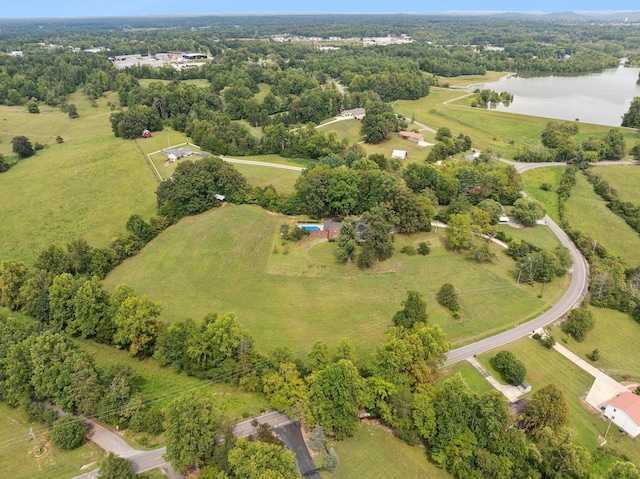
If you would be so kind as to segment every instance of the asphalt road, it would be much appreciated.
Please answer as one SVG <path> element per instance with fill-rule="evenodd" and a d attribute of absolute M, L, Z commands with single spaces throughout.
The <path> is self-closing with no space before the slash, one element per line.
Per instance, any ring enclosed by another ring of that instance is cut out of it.
<path fill-rule="evenodd" d="M 563 296 L 553 307 L 534 319 L 519 325 L 512 329 L 499 334 L 454 350 L 449 351 L 445 365 L 450 365 L 501 346 L 526 336 L 536 330 L 542 328 L 560 318 L 581 301 L 587 291 L 588 285 L 588 264 L 578 249 L 562 229 L 549 217 L 545 216 L 544 221 L 561 242 L 570 252 L 573 262 L 572 275 L 569 287 Z M 521 173 L 537 168 L 553 166 L 566 166 L 566 163 L 517 163 L 506 160 L 500 160 L 512 165 Z M 626 164 L 635 164 L 630 162 L 602 162 L 603 166 Z"/>

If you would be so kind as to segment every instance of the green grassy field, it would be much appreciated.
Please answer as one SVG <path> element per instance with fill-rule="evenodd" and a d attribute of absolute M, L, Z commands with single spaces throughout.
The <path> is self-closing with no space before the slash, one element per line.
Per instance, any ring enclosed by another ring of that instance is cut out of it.
<path fill-rule="evenodd" d="M 271 90 L 271 85 L 263 83 L 261 83 L 257 86 L 259 87 L 259 91 L 258 93 L 254 95 L 254 100 L 255 98 L 258 102 L 262 102 L 267 95 Z"/>
<path fill-rule="evenodd" d="M 251 155 L 239 157 L 244 160 L 259 161 L 300 167 L 304 168 L 311 164 L 316 164 L 315 160 L 302 158 L 286 158 L 282 156 L 273 154 L 266 155 Z"/>
<path fill-rule="evenodd" d="M 460 373 L 471 390 L 479 394 L 494 391 L 496 390 L 468 361 L 462 361 L 453 365 L 442 368 L 438 371 L 440 378 L 435 385 L 436 389 L 441 388 L 449 377 L 455 374 Z"/>
<path fill-rule="evenodd" d="M 2 477 L 16 479 L 67 479 L 83 473 L 80 468 L 84 465 L 90 464 L 97 461 L 103 457 L 103 451 L 97 446 L 90 442 L 72 451 L 63 451 L 54 447 L 48 439 L 47 431 L 42 425 L 28 422 L 22 410 L 11 408 L 0 401 L 0 468 Z M 39 453 L 35 445 L 30 439 L 29 430 L 31 426 L 38 437 L 38 443 L 41 448 Z"/>
<path fill-rule="evenodd" d="M 369 271 L 361 271 L 354 265 L 338 265 L 334 258 L 335 243 L 306 241 L 299 245 L 282 246 L 277 233 L 279 225 L 291 220 L 254 207 L 228 205 L 196 217 L 186 218 L 160 235 L 137 256 L 127 261 L 108 276 L 105 283 L 109 289 L 124 281 L 140 293 L 163 302 L 162 320 L 175 321 L 189 316 L 199 320 L 207 313 L 234 311 L 253 336 L 262 352 L 278 346 L 290 346 L 303 355 L 317 339 L 324 339 L 331 347 L 342 337 L 350 337 L 360 352 L 370 352 L 381 340 L 408 289 L 417 289 L 429 303 L 430 322 L 440 324 L 455 343 L 489 335 L 532 317 L 553 303 L 566 288 L 567 278 L 559 280 L 547 286 L 543 300 L 537 297 L 538 287 L 514 284 L 511 270 L 514 264 L 495 245 L 496 264 L 479 265 L 444 249 L 442 232 L 397 238 L 396 248 L 427 239 L 433 243 L 433 251 L 429 257 L 397 255 Z M 455 320 L 435 302 L 434 295 L 444 282 L 451 282 L 461 291 L 462 319 Z"/>
<path fill-rule="evenodd" d="M 640 343 L 640 325 L 632 319 L 630 315 L 609 309 L 591 308 L 595 318 L 595 328 L 589 332 L 585 340 L 581 343 L 574 341 L 564 345 L 582 358 L 597 348 L 600 352 L 600 359 L 594 365 L 617 380 L 626 381 L 640 382 L 640 355 L 629 353 L 629 345 L 634 345 Z M 566 336 L 558 327 L 553 334 L 558 338 L 562 338 Z"/>
<path fill-rule="evenodd" d="M 389 430 L 372 424 L 364 423 L 355 436 L 330 446 L 334 448 L 340 460 L 338 467 L 334 473 L 323 472 L 322 477 L 326 479 L 345 479 L 368 478 L 401 479 L 422 477 L 432 479 L 449 479 L 453 476 L 428 461 L 425 449 L 408 445 L 401 440 L 393 436 Z M 316 464 L 321 465 L 321 456 L 316 458 Z"/>
<path fill-rule="evenodd" d="M 540 136 L 550 119 L 468 107 L 455 104 L 454 100 L 463 96 L 465 92 L 434 87 L 428 96 L 417 100 L 402 100 L 394 103 L 394 110 L 406 116 L 411 117 L 433 128 L 449 127 L 454 134 L 463 133 L 471 136 L 474 146 L 482 150 L 490 149 L 501 156 L 512 157 L 522 147 L 537 147 L 540 143 Z M 581 123 L 579 124 L 580 133 L 574 138 L 579 142 L 590 136 L 603 137 L 611 127 Z M 637 133 L 631 129 L 620 129 L 630 145 L 637 142 Z"/>
<path fill-rule="evenodd" d="M 598 447 L 598 436 L 603 436 L 607 427 L 607 422 L 603 420 L 600 411 L 596 411 L 587 406 L 584 400 L 593 382 L 594 378 L 560 354 L 552 350 L 546 350 L 538 342 L 528 339 L 522 339 L 504 346 L 500 350 L 508 350 L 515 354 L 527 367 L 526 381 L 532 385 L 533 389 L 526 397 L 548 384 L 553 383 L 562 390 L 570 410 L 570 420 L 569 427 L 576 432 L 576 439 L 593 453 Z M 640 463 L 640 443 L 627 436 L 623 436 L 616 428 L 611 428 L 607 437 L 607 445 L 620 454 L 625 454 L 636 464 Z M 501 376 L 491 367 L 490 359 L 499 351 L 495 350 L 477 357 L 480 361 L 497 379 Z M 572 348 L 574 343 L 567 345 Z"/>
<path fill-rule="evenodd" d="M 234 163 L 233 165 L 240 173 L 244 175 L 250 185 L 264 187 L 270 185 L 274 186 L 277 192 L 288 194 L 294 192 L 294 185 L 297 179 L 300 175 L 300 171 L 289 170 L 264 166 L 240 164 Z"/>
<path fill-rule="evenodd" d="M 453 77 L 445 77 L 439 76 L 437 77 L 439 86 L 447 84 L 451 87 L 466 87 L 478 84 L 498 81 L 503 77 L 509 73 L 503 72 L 488 71 L 485 75 L 464 75 Z"/>
<path fill-rule="evenodd" d="M 559 240 L 547 226 L 543 225 L 537 225 L 531 228 L 516 228 L 506 225 L 497 225 L 498 230 L 502 231 L 507 235 L 515 239 L 524 240 L 544 249 L 552 249 L 561 244 Z"/>
<path fill-rule="evenodd" d="M 564 167 L 548 167 L 546 168 L 538 168 L 527 172 L 523 175 L 524 191 L 531 197 L 543 204 L 549 215 L 554 221 L 559 222 L 558 209 L 558 196 L 556 191 L 564 171 Z M 548 183 L 552 185 L 552 189 L 548 191 L 543 190 L 540 186 L 544 183 Z"/>
<path fill-rule="evenodd" d="M 609 210 L 604 202 L 593 190 L 592 186 L 583 175 L 578 174 L 576 183 L 566 204 L 566 216 L 571 226 L 600 242 L 609 252 L 622 258 L 628 267 L 634 267 L 640 265 L 640 236 L 619 217 Z"/>
<path fill-rule="evenodd" d="M 598 174 L 613 187 L 614 187 L 621 201 L 630 202 L 636 204 L 640 204 L 640 198 L 638 195 L 638 185 L 640 181 L 640 167 L 636 165 L 630 166 L 621 165 L 613 167 L 595 167 L 591 170 Z"/>
<path fill-rule="evenodd" d="M 65 113 L 44 107 L 39 115 L 29 114 L 16 107 L 0 107 L 0 117 L 6 120 L 0 123 L 0 152 L 7 154 L 12 136 L 21 134 L 48 146 L 33 157 L 22 161 L 5 173 L 0 174 L 0 202 L 2 206 L 2 242 L 0 246 L 0 259 L 16 259 L 31 260 L 44 248 L 51 244 L 63 244 L 82 236 L 92 245 L 102 246 L 122 231 L 129 216 L 136 213 L 146 217 L 152 214 L 155 208 L 155 190 L 157 183 L 136 141 L 117 139 L 112 133 L 108 119 L 111 112 L 106 102 L 116 98 L 112 95 L 98 99 L 98 108 L 92 108 L 82 94 L 71 95 L 70 102 L 76 104 L 81 118 L 71 121 Z M 54 140 L 57 135 L 64 137 L 64 143 L 58 145 Z"/>

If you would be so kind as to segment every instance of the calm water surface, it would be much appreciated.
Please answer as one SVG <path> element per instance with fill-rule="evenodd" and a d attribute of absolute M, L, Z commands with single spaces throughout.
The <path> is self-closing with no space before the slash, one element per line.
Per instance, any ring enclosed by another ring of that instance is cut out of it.
<path fill-rule="evenodd" d="M 578 119 L 582 122 L 613 126 L 620 126 L 622 114 L 626 113 L 634 97 L 640 96 L 640 87 L 637 83 L 640 68 L 625 68 L 621 67 L 599 73 L 576 76 L 551 76 L 526 78 L 522 77 L 511 77 L 499 82 L 482 84 L 478 88 L 488 88 L 499 92 L 508 91 L 514 95 L 514 100 L 509 107 L 499 106 L 496 110 L 563 120 L 573 120 Z"/>

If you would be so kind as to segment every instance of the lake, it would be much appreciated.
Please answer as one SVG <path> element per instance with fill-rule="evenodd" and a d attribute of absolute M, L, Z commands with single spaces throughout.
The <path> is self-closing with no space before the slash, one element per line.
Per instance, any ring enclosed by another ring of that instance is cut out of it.
<path fill-rule="evenodd" d="M 640 68 L 625 68 L 621 66 L 615 69 L 609 69 L 599 73 L 571 76 L 552 76 L 526 77 L 511 76 L 499 82 L 478 85 L 480 89 L 488 88 L 499 92 L 506 91 L 514 94 L 514 100 L 509 107 L 499 106 L 495 109 L 502 111 L 565 120 L 573 120 L 578 119 L 582 122 L 613 126 L 620 126 L 622 115 L 627 112 L 633 98 L 640 95 L 640 87 L 637 83 Z"/>

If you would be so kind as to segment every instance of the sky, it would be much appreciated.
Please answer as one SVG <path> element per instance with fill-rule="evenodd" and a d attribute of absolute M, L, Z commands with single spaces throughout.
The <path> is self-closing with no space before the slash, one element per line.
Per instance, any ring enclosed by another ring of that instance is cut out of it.
<path fill-rule="evenodd" d="M 497 0 L 456 0 L 452 1 L 388 0 L 325 0 L 319 1 L 281 0 L 244 0 L 240 2 L 215 0 L 83 0 L 29 0 L 15 1 L 7 0 L 0 10 L 0 18 L 69 17 L 100 16 L 122 16 L 164 14 L 266 13 L 280 13 L 284 12 L 307 13 L 329 12 L 334 13 L 397 13 L 457 11 L 508 11 L 531 12 L 640 10 L 640 2 L 636 0 L 609 0 L 605 1 L 573 0 L 541 0 L 531 1 Z"/>

